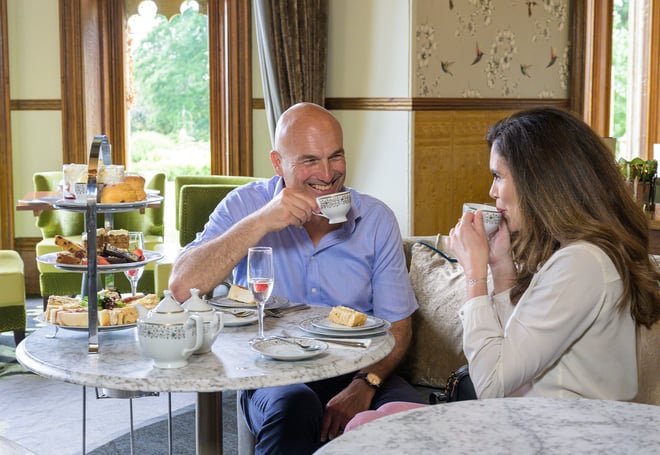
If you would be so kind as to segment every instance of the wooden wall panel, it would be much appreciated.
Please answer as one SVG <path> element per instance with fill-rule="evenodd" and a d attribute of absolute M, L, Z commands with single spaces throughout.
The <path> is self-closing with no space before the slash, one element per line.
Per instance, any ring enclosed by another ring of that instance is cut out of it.
<path fill-rule="evenodd" d="M 461 215 L 463 202 L 492 202 L 488 194 L 492 179 L 489 168 L 489 149 L 484 139 L 489 127 L 496 121 L 510 114 L 512 111 L 438 111 L 416 112 L 414 120 L 414 156 L 413 203 L 414 235 L 433 235 L 439 233 L 446 234 Z"/>

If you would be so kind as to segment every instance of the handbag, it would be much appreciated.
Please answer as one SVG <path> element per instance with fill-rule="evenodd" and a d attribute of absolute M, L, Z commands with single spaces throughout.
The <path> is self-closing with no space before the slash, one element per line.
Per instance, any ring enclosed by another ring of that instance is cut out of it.
<path fill-rule="evenodd" d="M 429 402 L 432 404 L 478 399 L 472 382 L 470 378 L 468 365 L 464 365 L 452 372 L 447 380 L 446 385 L 444 388 L 437 392 L 432 392 L 429 398 Z"/>

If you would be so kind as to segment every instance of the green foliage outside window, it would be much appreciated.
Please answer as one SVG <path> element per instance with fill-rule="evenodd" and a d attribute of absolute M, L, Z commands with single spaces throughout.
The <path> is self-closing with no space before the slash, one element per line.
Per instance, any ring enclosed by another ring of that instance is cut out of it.
<path fill-rule="evenodd" d="M 210 155 L 208 142 L 210 137 L 210 98 L 209 79 L 208 22 L 207 17 L 189 8 L 182 13 L 174 16 L 168 21 L 164 16 L 157 16 L 158 22 L 141 41 L 136 43 L 133 53 L 132 79 L 135 96 L 130 112 L 130 124 L 131 132 L 130 147 L 131 163 L 140 169 L 159 169 L 168 171 L 168 180 L 173 180 L 175 175 L 190 174 L 210 174 Z"/>
<path fill-rule="evenodd" d="M 620 139 L 626 135 L 626 103 L 628 83 L 628 0 L 614 0 L 614 7 L 612 32 L 612 125 L 610 126 L 611 136 Z M 620 141 L 617 141 L 617 148 L 616 153 L 618 157 L 622 151 L 617 149 Z"/>
<path fill-rule="evenodd" d="M 627 107 L 626 103 L 627 95 L 628 63 L 628 24 L 629 0 L 615 0 L 613 14 L 612 67 L 612 115 L 611 136 L 617 138 L 623 138 L 626 134 L 626 117 Z M 621 151 L 617 149 L 617 157 Z"/>

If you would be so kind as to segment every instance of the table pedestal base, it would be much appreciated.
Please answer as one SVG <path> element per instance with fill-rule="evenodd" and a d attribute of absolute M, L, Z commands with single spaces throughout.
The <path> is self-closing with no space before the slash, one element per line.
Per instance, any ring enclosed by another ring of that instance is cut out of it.
<path fill-rule="evenodd" d="M 221 455 L 223 451 L 222 401 L 222 392 L 198 392 L 197 396 L 196 411 L 196 429 L 197 455 Z"/>

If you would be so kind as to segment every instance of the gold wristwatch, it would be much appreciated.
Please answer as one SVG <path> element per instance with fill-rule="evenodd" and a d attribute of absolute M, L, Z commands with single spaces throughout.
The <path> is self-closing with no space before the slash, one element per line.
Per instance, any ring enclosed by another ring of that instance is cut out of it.
<path fill-rule="evenodd" d="M 369 372 L 359 372 L 354 375 L 353 380 L 358 379 L 362 379 L 369 385 L 374 388 L 379 388 L 382 383 L 382 379 L 377 375 L 373 373 Z"/>

